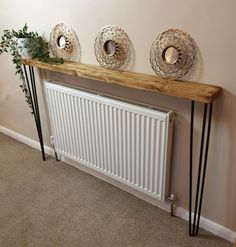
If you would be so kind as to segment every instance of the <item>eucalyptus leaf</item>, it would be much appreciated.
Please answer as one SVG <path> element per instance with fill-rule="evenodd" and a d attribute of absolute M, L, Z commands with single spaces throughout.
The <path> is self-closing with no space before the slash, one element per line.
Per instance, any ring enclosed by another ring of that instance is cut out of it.
<path fill-rule="evenodd" d="M 23 48 L 21 45 L 18 45 L 18 39 L 22 38 L 26 38 L 27 40 L 24 45 L 25 48 L 29 50 L 30 54 L 32 55 L 32 59 L 37 59 L 43 62 L 53 64 L 60 64 L 64 62 L 62 58 L 50 57 L 48 42 L 47 42 L 40 36 L 39 36 L 37 32 L 28 31 L 28 27 L 26 23 L 21 30 L 15 31 L 14 29 L 10 30 L 3 30 L 3 34 L 0 39 L 0 55 L 5 52 L 11 54 L 12 58 L 12 61 L 15 65 L 16 73 L 21 81 L 20 87 L 25 96 L 25 99 L 31 109 L 32 114 L 32 103 L 28 89 L 26 83 L 26 79 L 22 67 L 22 56 L 20 53 Z"/>

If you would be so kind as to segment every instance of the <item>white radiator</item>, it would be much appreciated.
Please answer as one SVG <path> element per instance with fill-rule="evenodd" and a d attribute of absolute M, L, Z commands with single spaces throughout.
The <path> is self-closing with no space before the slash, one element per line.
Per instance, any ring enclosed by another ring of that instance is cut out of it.
<path fill-rule="evenodd" d="M 132 187 L 159 200 L 164 201 L 168 189 L 169 179 L 170 154 L 173 122 L 173 113 L 165 110 L 155 110 L 145 107 L 112 99 L 49 82 L 45 82 L 45 87 L 52 132 L 54 139 L 54 143 L 56 152 L 64 156 L 74 160 L 81 164 L 96 170 Z"/>

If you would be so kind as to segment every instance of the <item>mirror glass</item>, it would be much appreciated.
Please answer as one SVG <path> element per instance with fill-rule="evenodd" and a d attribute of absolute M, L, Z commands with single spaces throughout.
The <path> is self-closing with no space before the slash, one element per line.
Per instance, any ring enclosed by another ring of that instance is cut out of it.
<path fill-rule="evenodd" d="M 174 47 L 168 47 L 164 52 L 164 56 L 163 56 L 166 63 L 171 64 L 172 64 L 176 63 L 179 57 L 179 55 L 177 49 Z"/>
<path fill-rule="evenodd" d="M 64 48 L 66 43 L 66 40 L 64 36 L 59 36 L 61 37 L 58 37 L 57 41 L 57 45 L 61 48 Z"/>
<path fill-rule="evenodd" d="M 112 40 L 107 40 L 104 44 L 104 49 L 107 55 L 111 56 L 115 54 L 116 50 L 116 43 Z"/>

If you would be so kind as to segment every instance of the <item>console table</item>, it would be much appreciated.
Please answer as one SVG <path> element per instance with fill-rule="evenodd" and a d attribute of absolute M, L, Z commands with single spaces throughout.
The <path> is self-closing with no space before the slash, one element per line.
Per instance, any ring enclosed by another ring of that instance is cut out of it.
<path fill-rule="evenodd" d="M 36 85 L 33 67 L 75 76 L 81 77 L 106 83 L 116 84 L 126 87 L 138 89 L 151 92 L 163 94 L 189 100 L 191 105 L 190 122 L 189 164 L 189 235 L 194 236 L 198 235 L 203 197 L 206 171 L 210 136 L 212 113 L 213 103 L 221 91 L 221 87 L 196 82 L 168 80 L 154 75 L 150 75 L 126 71 L 109 70 L 101 67 L 72 62 L 65 62 L 64 64 L 56 65 L 48 64 L 37 61 L 37 60 L 26 59 L 22 61 L 26 80 L 33 107 L 33 112 L 41 148 L 43 160 L 45 160 L 45 156 L 42 133 L 39 109 L 38 105 Z M 192 189 L 193 179 L 193 140 L 194 118 L 194 110 L 195 102 L 203 103 L 202 126 L 198 167 L 195 200 L 194 210 L 192 212 L 192 205 L 193 193 Z"/>

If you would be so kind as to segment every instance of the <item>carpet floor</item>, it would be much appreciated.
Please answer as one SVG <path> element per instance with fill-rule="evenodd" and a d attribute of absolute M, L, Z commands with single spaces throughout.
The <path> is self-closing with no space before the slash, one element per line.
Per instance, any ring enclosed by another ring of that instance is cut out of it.
<path fill-rule="evenodd" d="M 40 152 L 0 133 L 0 247 L 104 247 L 195 247 L 202 246 L 215 247 L 220 246 L 224 247 L 233 245 L 201 229 L 199 236 L 193 238 L 188 236 L 188 223 L 176 217 L 170 217 L 170 214 L 135 197 L 111 185 L 62 162 L 57 162 L 49 156 L 46 162 L 42 162 Z"/>

